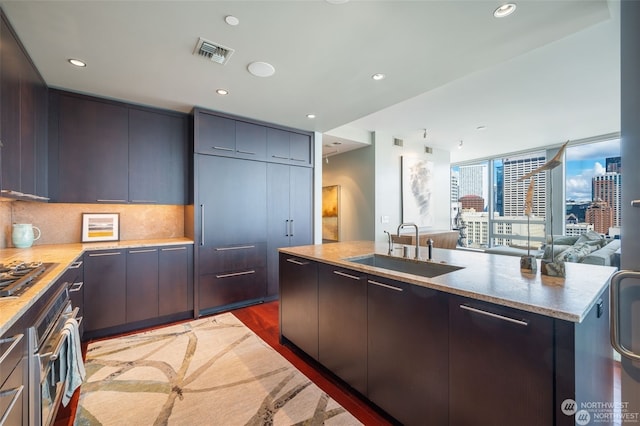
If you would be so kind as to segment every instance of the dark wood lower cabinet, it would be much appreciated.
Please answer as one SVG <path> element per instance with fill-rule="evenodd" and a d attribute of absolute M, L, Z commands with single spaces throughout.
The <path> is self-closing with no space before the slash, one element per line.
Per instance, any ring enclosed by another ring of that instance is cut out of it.
<path fill-rule="evenodd" d="M 367 383 L 367 398 L 406 425 L 416 425 L 425 424 L 446 425 L 448 421 L 449 385 L 448 341 L 449 337 L 447 299 L 446 294 L 430 289 L 370 275 L 367 280 Z"/>
<path fill-rule="evenodd" d="M 84 318 L 86 337 L 90 338 L 106 336 L 162 323 L 168 321 L 193 317 L 193 249 L 191 245 L 145 247 L 117 250 L 93 251 L 84 254 Z"/>
<path fill-rule="evenodd" d="M 137 248 L 127 250 L 126 301 L 126 322 L 129 323 L 157 317 L 159 313 L 158 309 L 159 299 L 158 289 L 159 271 L 158 248 Z"/>
<path fill-rule="evenodd" d="M 173 314 L 188 311 L 193 309 L 192 282 L 191 266 L 193 262 L 192 246 L 176 246 L 174 247 L 161 247 L 159 253 L 159 303 L 158 310 L 160 316 Z"/>
<path fill-rule="evenodd" d="M 552 318 L 492 304 L 450 295 L 449 312 L 450 341 L 449 346 L 450 369 L 449 404 L 450 425 L 462 425 L 477 424 L 481 420 L 484 424 L 501 425 L 554 425 L 554 322 Z"/>
<path fill-rule="evenodd" d="M 318 263 L 284 254 L 280 254 L 280 263 L 281 267 L 279 271 L 280 277 L 280 308 L 281 312 L 280 323 L 280 331 L 287 339 L 313 358 L 318 360 Z"/>
<path fill-rule="evenodd" d="M 87 332 L 125 324 L 126 320 L 126 256 L 124 250 L 105 250 L 92 252 L 85 254 L 84 261 L 85 289 L 84 299 L 85 311 L 85 331 Z"/>
<path fill-rule="evenodd" d="M 266 271 L 264 267 L 253 267 L 255 268 L 209 274 L 200 275 L 199 280 L 199 298 L 200 312 L 204 311 L 208 308 L 216 309 L 224 306 L 242 303 L 249 303 L 253 300 L 258 300 L 264 298 L 266 291 Z"/>
<path fill-rule="evenodd" d="M 318 277 L 318 340 L 319 344 L 318 361 L 363 395 L 367 394 L 367 280 L 364 274 L 320 263 Z"/>

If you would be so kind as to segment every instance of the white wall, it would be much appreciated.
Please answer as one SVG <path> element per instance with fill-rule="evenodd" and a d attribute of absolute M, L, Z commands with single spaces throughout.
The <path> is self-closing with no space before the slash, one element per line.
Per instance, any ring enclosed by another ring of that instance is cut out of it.
<path fill-rule="evenodd" d="M 405 140 L 402 147 L 393 145 L 393 135 L 378 132 L 374 134 L 375 160 L 375 240 L 386 242 L 387 238 L 384 229 L 394 234 L 402 220 L 401 193 L 401 156 L 413 156 L 423 158 L 433 162 L 434 191 L 432 197 L 434 204 L 434 220 L 432 229 L 450 229 L 450 152 L 442 150 L 434 149 L 431 154 L 426 154 L 424 147 L 429 144 L 419 139 L 414 141 Z M 388 219 L 388 223 L 382 223 L 383 218 Z"/>
<path fill-rule="evenodd" d="M 420 140 L 414 141 L 405 140 L 403 147 L 393 146 L 393 134 L 374 133 L 372 146 L 329 157 L 329 163 L 322 162 L 322 186 L 339 185 L 341 189 L 340 202 L 340 241 L 366 240 L 387 241 L 385 230 L 395 233 L 401 221 L 401 159 L 402 155 L 420 156 L 434 163 L 434 193 L 432 199 L 435 205 L 433 229 L 450 229 L 450 152 L 434 149 L 432 154 L 425 154 L 424 149 L 425 143 Z M 382 224 L 383 218 L 389 222 Z"/>
<path fill-rule="evenodd" d="M 339 241 L 374 240 L 374 202 L 375 198 L 374 177 L 374 148 L 371 146 L 329 157 L 328 163 L 323 161 L 322 186 L 340 185 L 339 211 Z"/>

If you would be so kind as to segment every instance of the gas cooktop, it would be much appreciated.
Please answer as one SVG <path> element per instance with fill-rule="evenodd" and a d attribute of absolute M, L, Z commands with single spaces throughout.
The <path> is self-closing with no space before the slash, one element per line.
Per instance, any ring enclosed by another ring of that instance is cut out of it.
<path fill-rule="evenodd" d="M 26 262 L 17 261 L 7 264 L 0 264 L 0 297 L 19 296 L 31 286 L 36 283 L 39 276 L 49 268 L 56 265 L 52 263 L 32 262 Z"/>

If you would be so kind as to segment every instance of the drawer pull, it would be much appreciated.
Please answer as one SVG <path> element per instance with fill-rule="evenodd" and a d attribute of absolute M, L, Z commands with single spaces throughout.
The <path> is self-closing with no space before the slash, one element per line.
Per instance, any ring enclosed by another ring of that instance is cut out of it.
<path fill-rule="evenodd" d="M 273 158 L 286 160 L 290 159 L 286 156 L 284 156 L 272 155 Z"/>
<path fill-rule="evenodd" d="M 339 271 L 333 271 L 334 273 L 335 274 L 348 278 L 356 280 L 361 280 L 361 277 L 356 276 Z"/>
<path fill-rule="evenodd" d="M 301 162 L 307 162 L 307 160 L 305 159 L 292 158 L 294 157 L 290 158 L 290 160 Z"/>
<path fill-rule="evenodd" d="M 24 334 L 19 334 L 12 337 L 3 339 L 0 339 L 0 343 L 9 343 L 7 342 L 13 341 L 13 342 L 10 346 L 0 357 L 0 365 L 5 360 L 8 355 L 17 345 L 22 339 L 24 336 Z"/>
<path fill-rule="evenodd" d="M 98 199 L 95 201 L 99 202 L 110 203 L 126 203 L 127 201 L 128 200 L 120 199 Z"/>
<path fill-rule="evenodd" d="M 257 271 L 254 270 L 250 270 L 248 271 L 233 273 L 216 275 L 216 278 L 226 278 L 239 276 L 253 274 Z"/>
<path fill-rule="evenodd" d="M 162 248 L 161 251 L 177 251 L 186 250 L 186 247 L 184 246 L 180 246 L 182 247 L 174 247 L 166 248 Z"/>
<path fill-rule="evenodd" d="M 215 251 L 226 251 L 233 250 L 250 249 L 255 248 L 255 245 L 247 245 L 245 246 L 225 247 L 216 248 Z"/>
<path fill-rule="evenodd" d="M 476 313 L 498 319 L 524 326 L 528 326 L 528 322 L 521 320 L 512 318 L 494 313 L 478 309 L 465 305 L 460 305 L 460 308 Z"/>
<path fill-rule="evenodd" d="M 142 249 L 138 250 L 130 250 L 129 253 L 131 254 L 142 253 L 146 253 L 157 252 L 157 249 Z"/>
<path fill-rule="evenodd" d="M 83 282 L 76 282 L 78 283 L 73 283 L 70 287 L 68 291 L 71 293 L 72 292 L 76 292 L 80 291 L 83 286 Z"/>
<path fill-rule="evenodd" d="M 130 201 L 133 203 L 143 203 L 152 204 L 156 204 L 159 202 L 156 200 L 137 200 L 135 199 Z"/>
<path fill-rule="evenodd" d="M 76 269 L 83 265 L 83 261 L 77 261 L 72 263 L 71 263 L 68 268 L 69 269 Z"/>
<path fill-rule="evenodd" d="M 382 283 L 372 280 L 368 280 L 368 283 L 378 286 L 401 292 L 405 291 L 401 288 L 386 284 Z"/>
<path fill-rule="evenodd" d="M 290 258 L 286 261 L 297 265 L 303 266 L 309 264 L 309 262 L 302 262 L 297 260 L 293 258 Z"/>
<path fill-rule="evenodd" d="M 120 252 L 109 252 L 107 253 L 97 253 L 89 254 L 89 257 L 93 257 L 108 256 L 119 255 L 122 253 Z"/>
<path fill-rule="evenodd" d="M 231 152 L 235 150 L 233 149 L 224 147 L 216 146 L 212 146 L 213 149 L 225 151 L 229 151 Z"/>
<path fill-rule="evenodd" d="M 255 155 L 256 154 L 255 152 L 247 151 L 237 150 L 238 153 L 243 154 Z"/>
<path fill-rule="evenodd" d="M 0 425 L 4 425 L 14 406 L 20 397 L 24 389 L 24 385 L 20 385 L 19 387 L 5 391 L 0 392 L 0 397 L 4 397 L 10 395 L 11 393 L 15 393 L 4 414 L 0 420 Z"/>

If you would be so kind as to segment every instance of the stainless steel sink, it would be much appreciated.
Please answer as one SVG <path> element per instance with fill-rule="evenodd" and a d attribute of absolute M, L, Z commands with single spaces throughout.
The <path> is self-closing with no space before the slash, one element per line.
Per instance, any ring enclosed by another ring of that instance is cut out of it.
<path fill-rule="evenodd" d="M 371 255 L 342 259 L 346 261 L 390 270 L 427 277 L 434 277 L 463 269 L 462 267 L 442 263 L 423 261 L 405 258 L 395 257 L 379 254 L 373 254 Z"/>

